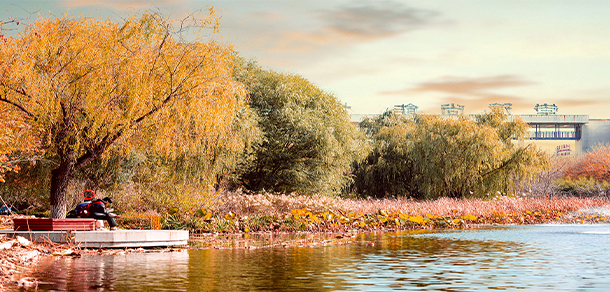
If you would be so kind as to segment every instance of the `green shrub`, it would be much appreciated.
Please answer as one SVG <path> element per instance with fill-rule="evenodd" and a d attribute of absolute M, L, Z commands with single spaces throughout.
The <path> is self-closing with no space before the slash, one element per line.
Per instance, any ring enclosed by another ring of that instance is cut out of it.
<path fill-rule="evenodd" d="M 367 148 L 364 142 L 364 136 L 350 121 L 348 113 L 337 97 L 322 90 L 301 76 L 292 74 L 285 74 L 263 69 L 254 62 L 244 64 L 235 71 L 236 79 L 245 84 L 249 94 L 250 106 L 257 116 L 258 123 L 263 138 L 252 145 L 247 151 L 248 156 L 243 165 L 238 170 L 239 177 L 245 188 L 255 191 L 264 190 L 283 193 L 316 194 L 338 194 L 353 180 L 350 174 L 352 161 L 362 158 Z"/>
<path fill-rule="evenodd" d="M 558 179 L 553 182 L 559 193 L 563 195 L 568 195 L 581 197 L 598 196 L 606 196 L 610 191 L 610 182 L 604 181 L 598 181 L 593 178 L 587 177 L 582 177 L 574 179 L 566 177 Z"/>

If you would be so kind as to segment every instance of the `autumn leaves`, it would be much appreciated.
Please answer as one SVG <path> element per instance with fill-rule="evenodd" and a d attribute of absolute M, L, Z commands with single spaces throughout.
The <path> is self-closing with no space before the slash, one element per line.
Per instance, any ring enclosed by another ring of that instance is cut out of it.
<path fill-rule="evenodd" d="M 10 39 L 0 50 L 0 101 L 3 109 L 14 115 L 26 116 L 27 123 L 41 139 L 40 149 L 56 164 L 51 181 L 51 217 L 64 217 L 66 205 L 66 188 L 74 173 L 95 160 L 107 158 L 104 154 L 113 149 L 126 153 L 136 148 L 148 149 L 171 158 L 184 153 L 212 156 L 216 149 L 231 144 L 221 143 L 234 133 L 228 129 L 236 113 L 237 99 L 244 97 L 236 94 L 238 88 L 232 79 L 232 53 L 230 47 L 210 42 L 185 42 L 180 38 L 184 25 L 174 29 L 173 23 L 156 14 L 145 14 L 139 17 L 134 16 L 120 23 L 89 18 L 72 18 L 41 19 L 29 27 L 17 37 Z M 192 26 L 209 25 L 210 21 L 193 21 L 183 19 L 180 24 Z M 214 19 L 211 12 L 205 19 Z"/>

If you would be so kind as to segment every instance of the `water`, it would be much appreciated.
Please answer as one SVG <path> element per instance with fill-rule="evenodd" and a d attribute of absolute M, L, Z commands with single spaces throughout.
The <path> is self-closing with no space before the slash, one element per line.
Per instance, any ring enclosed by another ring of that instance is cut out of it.
<path fill-rule="evenodd" d="M 305 291 L 483 291 L 493 290 L 516 291 L 608 291 L 610 286 L 610 225 L 537 225 L 531 226 L 500 227 L 488 229 L 435 232 L 400 232 L 359 234 L 352 244 L 341 246 L 309 247 L 280 247 L 257 249 L 194 249 L 181 252 L 132 254 L 94 257 L 53 259 L 41 263 L 36 274 L 45 284 L 38 288 L 42 291 Z"/>

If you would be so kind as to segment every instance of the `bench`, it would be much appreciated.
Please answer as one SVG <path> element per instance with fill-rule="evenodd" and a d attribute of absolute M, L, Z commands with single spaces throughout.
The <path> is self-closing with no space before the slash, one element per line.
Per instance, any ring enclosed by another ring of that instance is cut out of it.
<path fill-rule="evenodd" d="M 96 228 L 95 224 L 96 220 L 91 218 L 78 218 L 62 219 L 40 218 L 13 218 L 14 226 L 14 231 L 57 231 L 80 230 L 95 230 Z"/>

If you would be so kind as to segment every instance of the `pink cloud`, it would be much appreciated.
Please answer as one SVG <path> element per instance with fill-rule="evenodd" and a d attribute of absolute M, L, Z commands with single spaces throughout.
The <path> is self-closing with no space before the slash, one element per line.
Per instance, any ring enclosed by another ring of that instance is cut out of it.
<path fill-rule="evenodd" d="M 420 83 L 417 87 L 410 90 L 416 92 L 443 92 L 455 94 L 460 94 L 478 96 L 489 96 L 489 94 L 484 91 L 502 88 L 511 87 L 530 85 L 534 84 L 533 82 L 521 79 L 520 77 L 512 75 L 502 75 L 498 76 L 475 78 L 460 78 L 452 77 L 444 78 L 440 81 L 436 81 Z"/>
<path fill-rule="evenodd" d="M 89 7 L 95 6 L 111 8 L 111 9 L 123 11 L 132 9 L 135 10 L 154 7 L 157 5 L 169 5 L 167 4 L 175 5 L 184 2 L 184 0 L 129 0 L 125 1 L 115 0 L 66 0 L 61 3 L 68 9 L 72 8 Z"/>
<path fill-rule="evenodd" d="M 272 53 L 291 53 L 320 52 L 336 50 L 335 46 L 342 47 L 350 46 L 355 44 L 394 36 L 403 33 L 427 27 L 432 25 L 436 25 L 439 13 L 410 7 L 398 2 L 360 2 L 360 4 L 351 4 L 331 9 L 314 12 L 313 17 L 313 22 L 307 27 L 290 30 L 274 30 L 268 31 L 257 40 L 251 42 L 260 43 L 267 39 L 266 51 Z M 256 13 L 254 17 L 264 17 L 272 21 L 290 20 L 288 16 L 276 13 Z M 308 15 L 304 15 L 307 20 L 311 21 Z"/>

